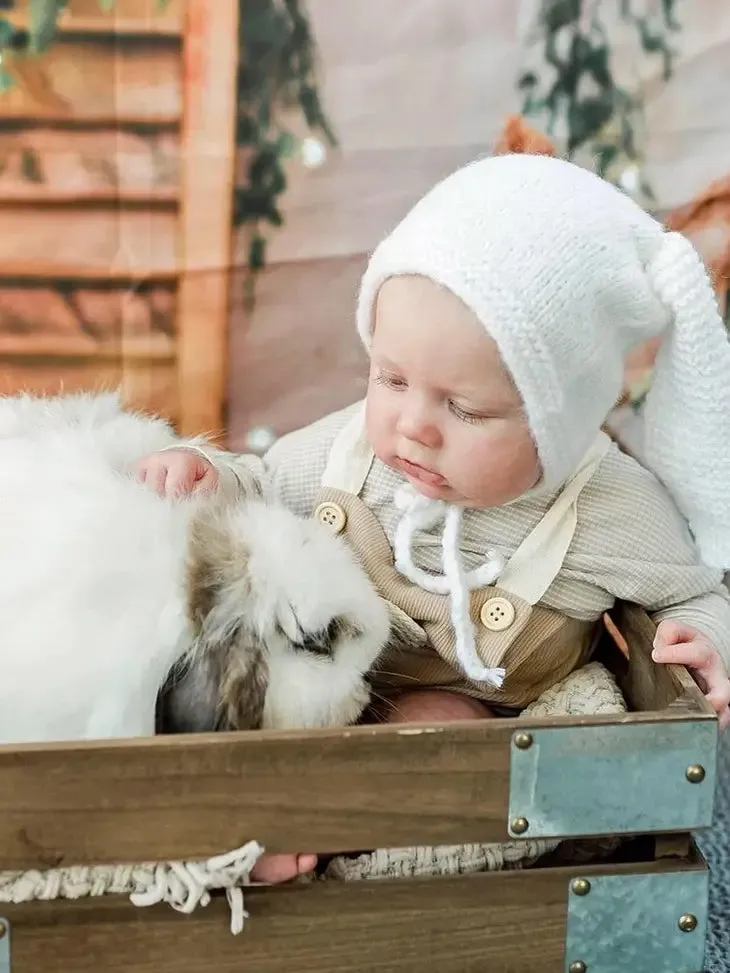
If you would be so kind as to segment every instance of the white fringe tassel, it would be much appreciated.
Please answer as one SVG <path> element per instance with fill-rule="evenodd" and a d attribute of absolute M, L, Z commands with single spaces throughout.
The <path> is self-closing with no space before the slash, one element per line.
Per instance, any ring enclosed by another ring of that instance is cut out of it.
<path fill-rule="evenodd" d="M 128 895 L 133 905 L 141 908 L 165 902 L 178 912 L 189 914 L 199 907 L 206 907 L 211 900 L 210 891 L 225 888 L 231 916 L 230 929 L 234 936 L 242 931 L 247 917 L 242 888 L 250 884 L 250 873 L 263 852 L 263 847 L 252 841 L 235 850 L 203 861 L 151 863 L 137 865 L 79 866 L 41 871 L 0 871 L 0 903 L 18 904 L 35 900 L 73 899 L 116 894 Z"/>

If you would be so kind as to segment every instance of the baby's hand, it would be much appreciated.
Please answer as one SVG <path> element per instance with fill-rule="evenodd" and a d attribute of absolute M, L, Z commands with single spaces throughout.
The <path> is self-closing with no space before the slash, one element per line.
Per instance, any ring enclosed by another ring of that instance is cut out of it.
<path fill-rule="evenodd" d="M 677 622 L 667 620 L 660 623 L 657 629 L 652 656 L 655 662 L 685 665 L 690 671 L 719 718 L 720 726 L 723 730 L 730 722 L 730 680 L 725 663 L 706 637 L 695 629 Z"/>
<path fill-rule="evenodd" d="M 138 480 L 149 485 L 161 496 L 179 496 L 197 492 L 210 492 L 216 488 L 219 478 L 218 471 L 204 456 L 193 450 L 181 448 L 155 452 L 141 459 L 134 467 Z"/>

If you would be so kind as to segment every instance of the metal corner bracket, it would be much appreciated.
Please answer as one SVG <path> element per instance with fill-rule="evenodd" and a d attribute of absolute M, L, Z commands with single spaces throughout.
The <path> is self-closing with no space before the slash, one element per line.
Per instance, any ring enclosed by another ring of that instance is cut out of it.
<path fill-rule="evenodd" d="M 0 973 L 11 973 L 11 923 L 0 915 Z"/>
<path fill-rule="evenodd" d="M 508 832 L 511 837 L 531 839 L 693 831 L 711 826 L 713 816 L 719 729 L 715 720 L 668 720 L 656 722 L 615 723 L 516 730 L 511 739 L 508 820 Z"/>
<path fill-rule="evenodd" d="M 576 877 L 567 885 L 568 911 L 564 973 L 699 973 L 703 970 L 708 921 L 709 871 L 704 868 L 683 871 Z"/>

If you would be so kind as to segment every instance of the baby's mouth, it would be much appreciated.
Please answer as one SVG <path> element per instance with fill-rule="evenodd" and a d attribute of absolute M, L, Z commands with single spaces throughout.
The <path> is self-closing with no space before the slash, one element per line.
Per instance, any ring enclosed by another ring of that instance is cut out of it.
<path fill-rule="evenodd" d="M 446 486 L 447 482 L 445 478 L 436 472 L 428 469 L 403 458 L 397 457 L 397 464 L 401 470 L 411 478 L 433 486 Z"/>

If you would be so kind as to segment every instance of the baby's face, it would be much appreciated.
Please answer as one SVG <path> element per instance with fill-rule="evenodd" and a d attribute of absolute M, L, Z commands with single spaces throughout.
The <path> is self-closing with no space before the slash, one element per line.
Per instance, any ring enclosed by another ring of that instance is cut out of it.
<path fill-rule="evenodd" d="M 540 466 L 519 395 L 503 365 L 496 346 L 476 317 L 456 296 L 427 279 L 413 276 L 389 278 L 380 290 L 376 310 L 366 411 L 368 438 L 379 460 L 403 474 L 419 492 L 428 497 L 477 508 L 493 507 L 511 501 L 533 487 L 540 479 Z"/>

